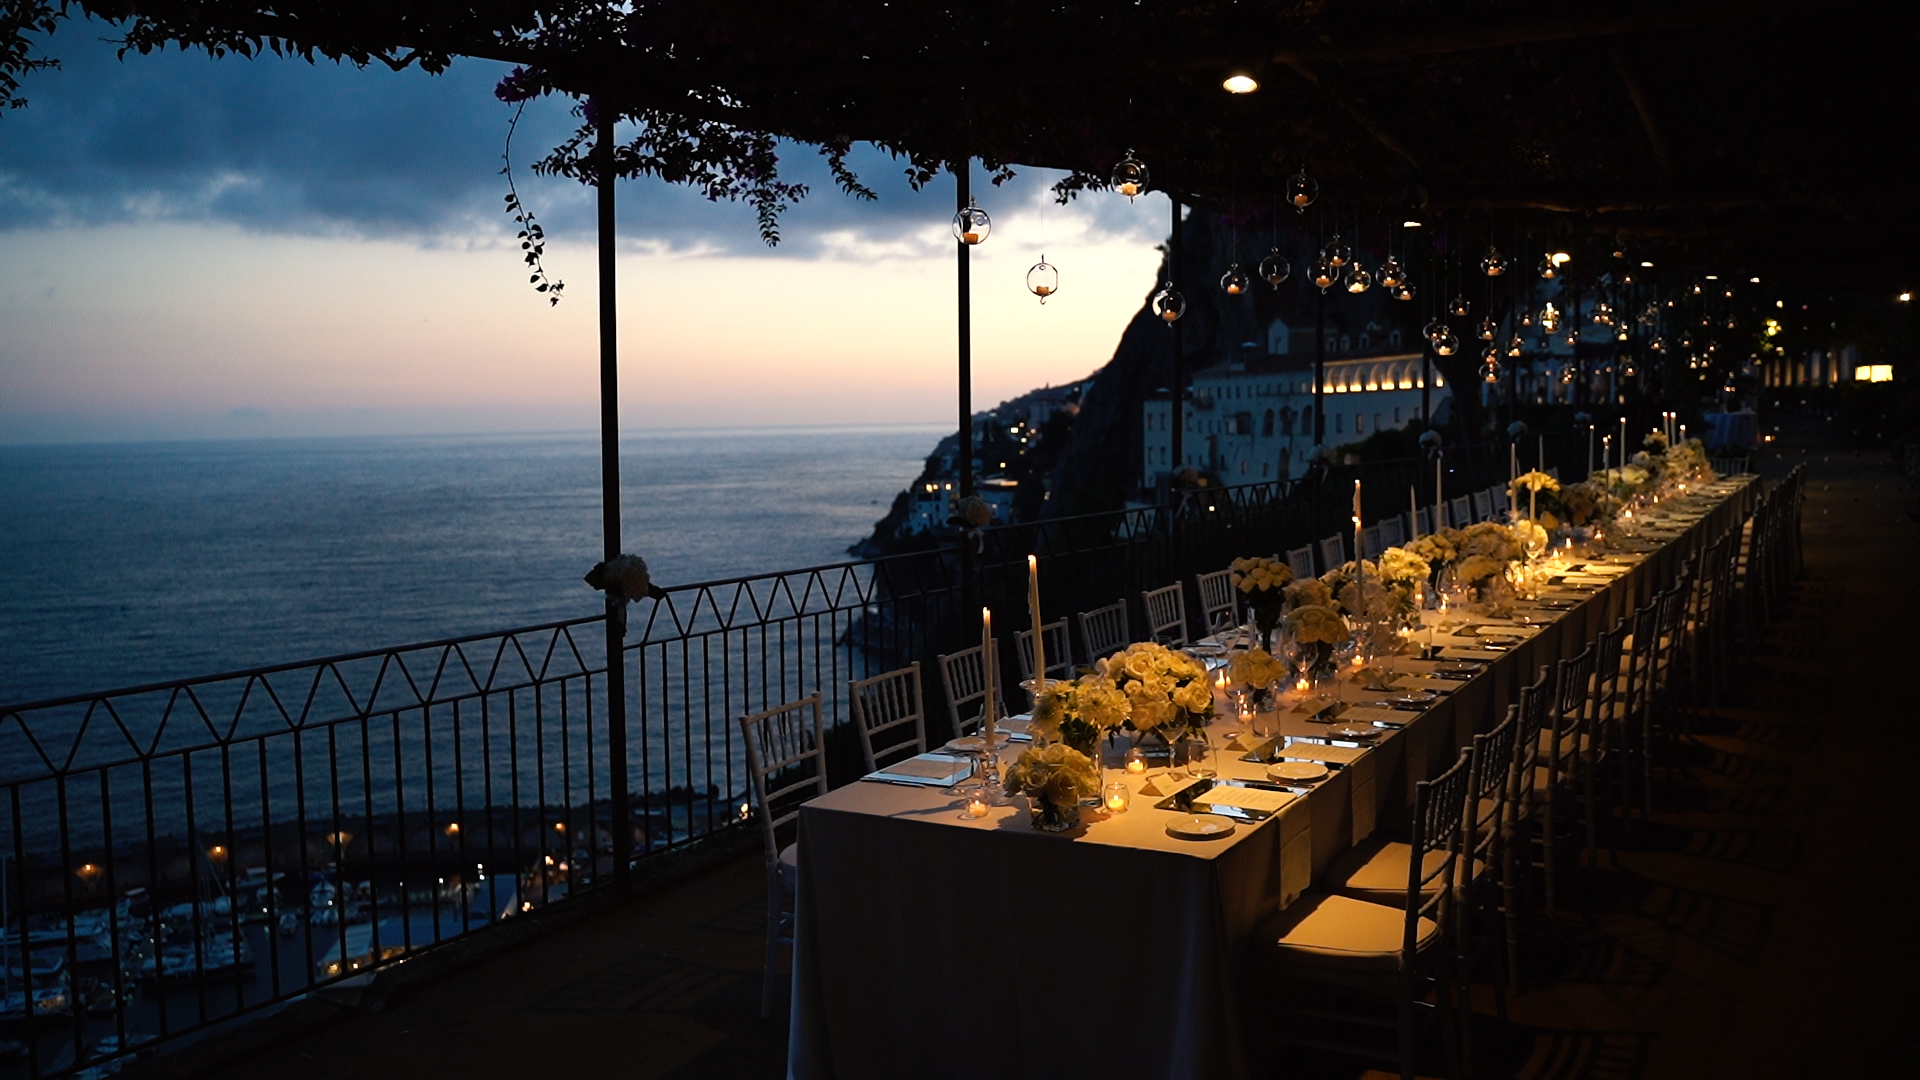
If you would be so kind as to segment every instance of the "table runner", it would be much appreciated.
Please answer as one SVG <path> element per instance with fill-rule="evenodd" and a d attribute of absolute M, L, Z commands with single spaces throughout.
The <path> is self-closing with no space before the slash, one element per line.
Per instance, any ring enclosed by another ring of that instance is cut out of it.
<path fill-rule="evenodd" d="M 866 783 L 850 784 L 808 803 L 801 811 L 788 1076 L 800 1078 L 1027 1076 L 1049 1080 L 1080 1075 L 1236 1078 L 1272 1064 L 1240 1014 L 1237 989 L 1253 928 L 1270 912 L 1291 902 L 1345 850 L 1371 833 L 1380 817 L 1403 813 L 1418 780 L 1443 770 L 1475 732 L 1490 728 L 1546 664 L 1573 653 L 1670 582 L 1682 559 L 1751 511 L 1754 477 L 1709 487 L 1714 501 L 1605 586 L 1588 593 L 1552 593 L 1577 602 L 1487 665 L 1487 669 L 1387 735 L 1267 821 L 1239 824 L 1228 838 L 1193 842 L 1168 836 L 1155 798 L 1137 794 L 1142 778 L 1118 772 L 1136 792 L 1131 812 L 1104 818 L 1091 810 L 1081 828 L 1057 836 L 1034 832 L 1019 798 L 970 820 L 946 791 Z M 1281 736 L 1327 741 L 1328 726 L 1283 713 Z M 1223 777 L 1263 777 L 1264 767 L 1221 752 Z M 1381 695 L 1341 682 L 1337 692 L 1347 701 L 1373 700 Z M 1402 659 L 1403 671 L 1432 667 Z"/>

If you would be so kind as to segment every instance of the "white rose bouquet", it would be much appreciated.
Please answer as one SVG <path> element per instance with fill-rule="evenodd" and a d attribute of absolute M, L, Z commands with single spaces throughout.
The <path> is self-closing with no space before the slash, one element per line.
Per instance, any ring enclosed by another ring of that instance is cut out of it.
<path fill-rule="evenodd" d="M 1049 742 L 1059 741 L 1091 755 L 1101 734 L 1126 726 L 1130 709 L 1128 698 L 1107 677 L 1097 674 L 1086 674 L 1076 680 L 1050 682 L 1033 709 L 1031 728 L 1037 740 Z"/>
<path fill-rule="evenodd" d="M 1088 756 L 1062 742 L 1044 747 L 1024 750 L 1007 772 L 1004 791 L 1009 795 L 1024 794 L 1028 796 L 1035 826 L 1046 831 L 1061 831 L 1078 823 L 1080 800 L 1097 797 L 1100 792 L 1100 774 Z"/>
<path fill-rule="evenodd" d="M 1128 701 L 1127 726 L 1138 732 L 1158 731 L 1170 741 L 1180 732 L 1204 724 L 1213 714 L 1212 688 L 1205 667 L 1192 657 L 1152 642 L 1141 642 L 1098 663 L 1096 673 L 1109 679 Z"/>
<path fill-rule="evenodd" d="M 1272 558 L 1248 557 L 1234 560 L 1230 567 L 1232 585 L 1246 597 L 1265 647 L 1271 649 L 1271 635 L 1284 613 L 1285 589 L 1294 582 L 1294 574 L 1289 566 Z"/>

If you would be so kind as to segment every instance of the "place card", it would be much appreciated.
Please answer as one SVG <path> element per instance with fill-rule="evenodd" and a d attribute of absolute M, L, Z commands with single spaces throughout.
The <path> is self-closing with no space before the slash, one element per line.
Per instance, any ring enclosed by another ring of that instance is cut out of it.
<path fill-rule="evenodd" d="M 1264 813 L 1270 815 L 1278 811 L 1297 796 L 1290 792 L 1225 784 L 1217 784 L 1193 800 L 1194 807 L 1231 807 Z"/>
<path fill-rule="evenodd" d="M 1141 796 L 1162 797 L 1172 795 L 1193 782 L 1192 778 L 1177 776 L 1170 771 L 1163 771 L 1147 775 L 1144 783 L 1139 792 Z"/>

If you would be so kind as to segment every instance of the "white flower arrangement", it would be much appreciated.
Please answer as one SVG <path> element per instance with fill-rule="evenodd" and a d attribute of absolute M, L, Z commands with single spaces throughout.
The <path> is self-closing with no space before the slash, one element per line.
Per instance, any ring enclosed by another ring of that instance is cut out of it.
<path fill-rule="evenodd" d="M 1099 662 L 1096 673 L 1108 679 L 1129 701 L 1127 726 L 1140 733 L 1164 728 L 1189 728 L 1203 723 L 1213 715 L 1212 689 L 1205 667 L 1192 657 L 1152 642 L 1141 642 Z"/>

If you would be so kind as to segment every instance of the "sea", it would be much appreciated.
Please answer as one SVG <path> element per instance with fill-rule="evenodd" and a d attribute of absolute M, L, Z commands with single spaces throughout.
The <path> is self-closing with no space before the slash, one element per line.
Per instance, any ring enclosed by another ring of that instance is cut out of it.
<path fill-rule="evenodd" d="M 0 705 L 594 615 L 603 603 L 581 578 L 603 553 L 598 435 L 581 433 L 0 446 Z M 657 583 L 679 585 L 844 561 L 921 467 L 945 428 L 932 425 L 627 433 L 621 443 L 624 549 L 646 558 Z"/>

